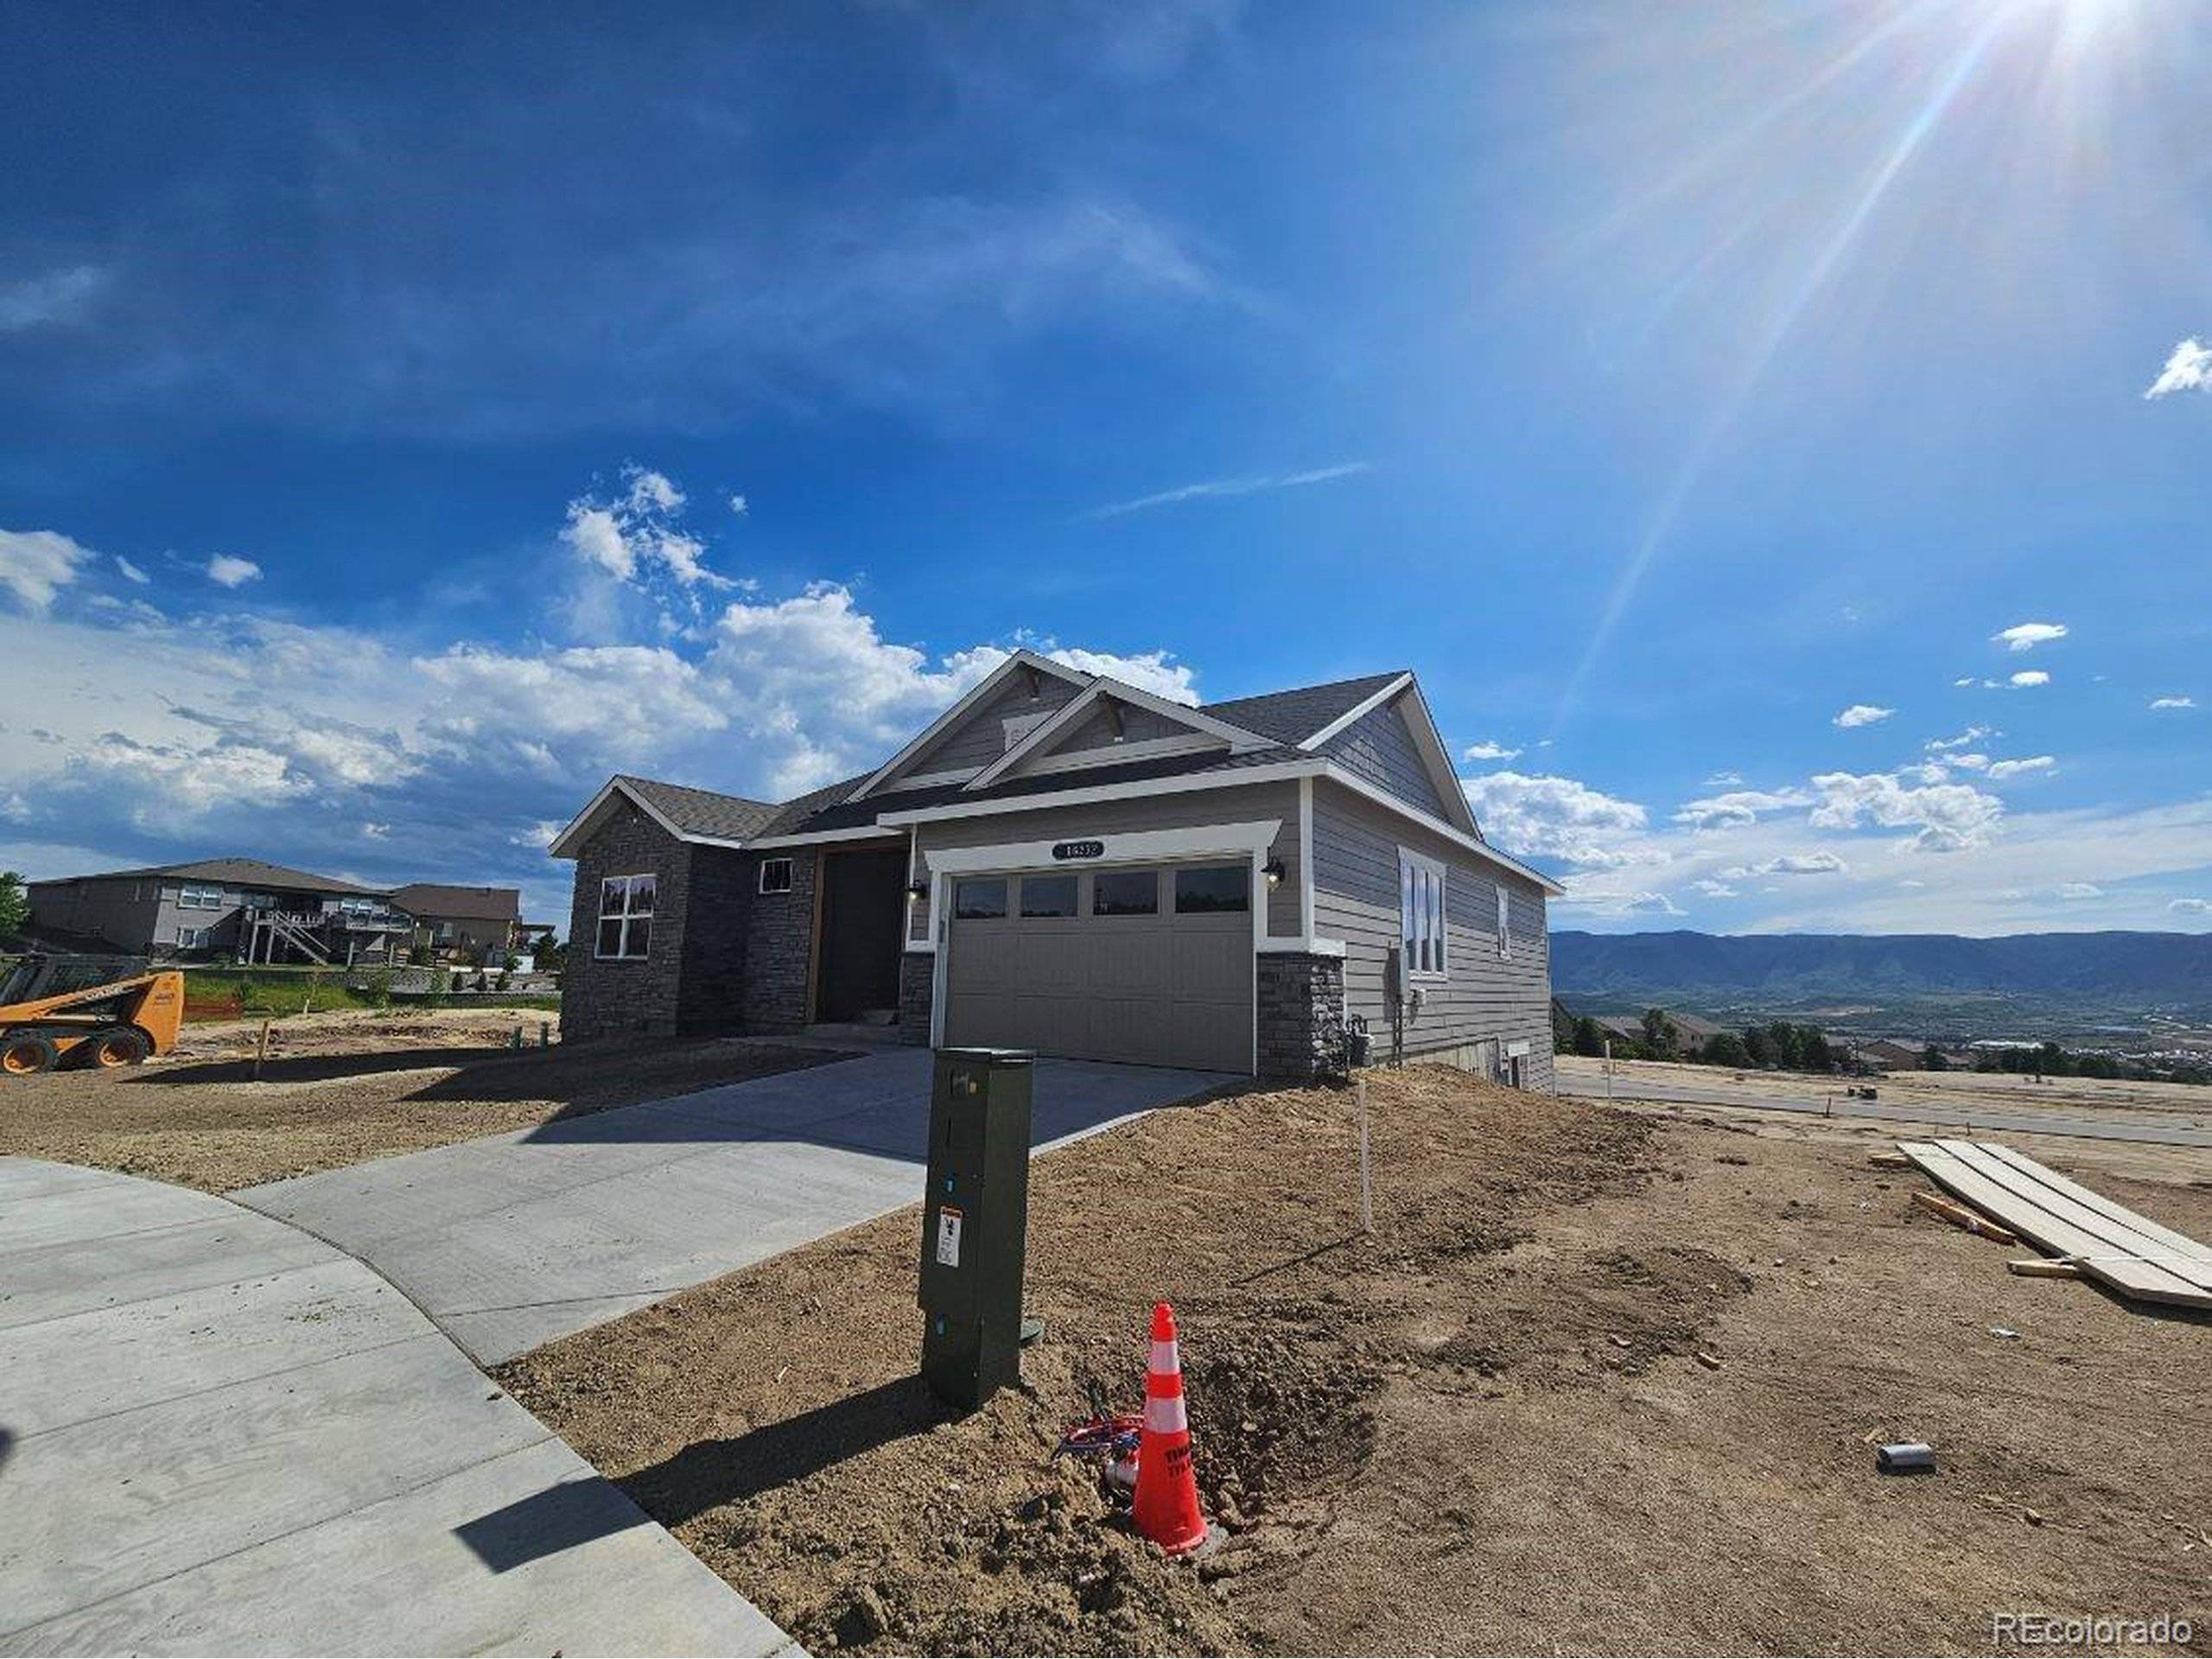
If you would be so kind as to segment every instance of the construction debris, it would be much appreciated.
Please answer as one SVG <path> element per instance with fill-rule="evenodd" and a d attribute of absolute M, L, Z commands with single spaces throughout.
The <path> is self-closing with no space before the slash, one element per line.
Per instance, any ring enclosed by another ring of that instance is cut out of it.
<path fill-rule="evenodd" d="M 1877 1448 L 1877 1466 L 1881 1472 L 1893 1474 L 1916 1472 L 1933 1472 L 1936 1467 L 1933 1446 L 1923 1442 L 1901 1442 L 1882 1445 Z"/>
<path fill-rule="evenodd" d="M 1935 1194 L 1916 1192 L 1910 1195 L 1915 1203 L 1962 1230 L 2003 1244 L 2015 1244 L 2020 1242 L 2017 1235 L 1986 1219 L 1964 1205 Z"/>
<path fill-rule="evenodd" d="M 2026 1258 L 2011 1261 L 2007 1269 L 2015 1275 L 2035 1278 L 2073 1280 L 2083 1276 L 2080 1265 L 2069 1259 Z"/>
<path fill-rule="evenodd" d="M 2082 1271 L 2127 1297 L 2195 1308 L 2212 1310 L 2212 1249 L 2138 1214 L 1999 1143 L 1943 1141 L 1900 1143 L 1900 1149 L 1944 1189 L 1997 1217 L 2021 1237 L 2077 1265 Z M 1915 1199 L 1936 1209 L 1932 1195 L 1915 1193 Z"/>

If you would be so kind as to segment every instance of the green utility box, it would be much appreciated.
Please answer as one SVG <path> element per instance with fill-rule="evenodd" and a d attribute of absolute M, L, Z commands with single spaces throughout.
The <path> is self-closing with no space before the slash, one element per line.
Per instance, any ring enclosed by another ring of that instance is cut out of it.
<path fill-rule="evenodd" d="M 981 1407 L 1000 1388 L 1018 1382 L 1034 1055 L 1028 1051 L 950 1047 L 937 1051 L 931 1111 L 918 1301 L 925 1314 L 921 1374 L 937 1397 L 963 1410 Z"/>

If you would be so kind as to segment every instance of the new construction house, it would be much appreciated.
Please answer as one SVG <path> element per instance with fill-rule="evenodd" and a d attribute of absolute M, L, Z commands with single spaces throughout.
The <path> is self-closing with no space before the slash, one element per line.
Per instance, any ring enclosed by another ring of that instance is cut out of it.
<path fill-rule="evenodd" d="M 619 1033 L 788 1033 L 819 1024 L 893 1025 L 905 1042 L 1027 1047 L 1046 1054 L 1272 1075 L 1307 1075 L 1335 1063 L 1348 1018 L 1364 1020 L 1376 1055 L 1436 1056 L 1528 1087 L 1550 1086 L 1548 877 L 1486 844 L 1414 675 L 1395 672 L 1193 708 L 1020 651 L 874 771 L 778 804 L 623 775 L 610 780 L 551 845 L 577 867 L 563 1029 L 570 1039 Z"/>
<path fill-rule="evenodd" d="M 44 936 L 98 943 L 137 955 L 251 963 L 334 965 L 404 961 L 418 944 L 435 953 L 492 944 L 507 950 L 528 927 L 518 922 L 519 890 L 442 887 L 420 884 L 392 893 L 249 858 L 219 858 L 29 883 L 31 926 Z"/>

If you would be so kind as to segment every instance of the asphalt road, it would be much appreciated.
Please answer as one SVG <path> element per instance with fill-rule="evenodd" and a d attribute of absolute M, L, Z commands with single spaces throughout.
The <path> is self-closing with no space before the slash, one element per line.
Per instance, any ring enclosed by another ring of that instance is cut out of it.
<path fill-rule="evenodd" d="M 2212 1127 L 2192 1127 L 2164 1116 L 2108 1116 L 2059 1111 L 2018 1111 L 1942 1104 L 1847 1098 L 1839 1090 L 1831 1101 L 1811 1096 L 1783 1096 L 1753 1093 L 1721 1085 L 1698 1085 L 1619 1077 L 1613 1080 L 1612 1097 L 1728 1109 L 1785 1112 L 1877 1121 L 1984 1132 L 2068 1135 L 2088 1139 L 2212 1148 Z M 1557 1086 L 1561 1094 L 1599 1099 L 1609 1097 L 1605 1078 L 1560 1077 Z"/>

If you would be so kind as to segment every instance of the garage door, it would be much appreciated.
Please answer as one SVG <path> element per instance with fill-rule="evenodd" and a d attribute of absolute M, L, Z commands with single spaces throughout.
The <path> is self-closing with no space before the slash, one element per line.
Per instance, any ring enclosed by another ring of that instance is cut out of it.
<path fill-rule="evenodd" d="M 952 880 L 945 1032 L 947 1044 L 1021 1047 L 1067 1057 L 1246 1072 L 1252 1065 L 1254 972 L 1252 876 L 1249 862 L 1209 863 L 958 876 Z"/>

